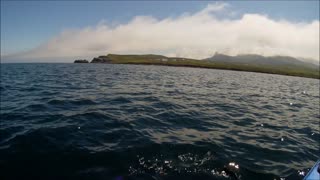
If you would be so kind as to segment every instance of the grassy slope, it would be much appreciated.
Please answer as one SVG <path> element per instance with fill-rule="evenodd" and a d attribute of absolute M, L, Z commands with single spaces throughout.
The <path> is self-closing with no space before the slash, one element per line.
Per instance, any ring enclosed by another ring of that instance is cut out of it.
<path fill-rule="evenodd" d="M 230 63 L 223 63 L 211 62 L 200 60 L 191 59 L 183 58 L 168 58 L 164 56 L 156 55 L 122 55 L 110 54 L 106 56 L 113 61 L 111 63 L 118 64 L 135 64 L 156 65 L 177 66 L 205 68 L 220 69 L 232 70 L 243 71 L 260 72 L 265 73 L 285 75 L 307 77 L 320 79 L 319 69 L 311 69 L 306 67 L 292 66 L 268 66 L 250 65 Z M 163 58 L 169 59 L 166 62 L 159 60 Z M 104 55 L 99 57 L 105 57 Z"/>

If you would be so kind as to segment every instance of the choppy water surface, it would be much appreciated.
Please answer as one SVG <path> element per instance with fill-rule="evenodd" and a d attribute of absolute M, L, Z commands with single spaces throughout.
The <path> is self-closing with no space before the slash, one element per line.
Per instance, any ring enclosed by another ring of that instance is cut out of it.
<path fill-rule="evenodd" d="M 0 179 L 181 179 L 302 179 L 304 174 L 315 162 L 319 157 L 319 80 L 312 79 L 255 73 L 175 67 L 91 64 L 1 64 L 1 115 L 0 138 Z"/>

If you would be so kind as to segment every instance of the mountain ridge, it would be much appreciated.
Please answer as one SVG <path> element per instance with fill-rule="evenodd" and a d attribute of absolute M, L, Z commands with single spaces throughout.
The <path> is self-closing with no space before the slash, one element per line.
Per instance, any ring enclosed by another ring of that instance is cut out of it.
<path fill-rule="evenodd" d="M 285 66 L 299 66 L 306 67 L 314 69 L 319 69 L 319 64 L 317 65 L 316 63 L 308 62 L 311 60 L 301 60 L 297 58 L 289 56 L 283 56 L 279 55 L 273 56 L 264 56 L 256 54 L 241 54 L 234 56 L 227 55 L 220 53 L 216 52 L 213 56 L 202 60 L 213 62 L 233 63 L 242 64 L 253 64 L 258 65 Z"/>

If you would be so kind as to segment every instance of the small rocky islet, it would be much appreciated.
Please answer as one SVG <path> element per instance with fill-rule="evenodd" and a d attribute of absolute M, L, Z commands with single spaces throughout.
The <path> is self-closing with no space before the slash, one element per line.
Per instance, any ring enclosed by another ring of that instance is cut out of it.
<path fill-rule="evenodd" d="M 88 60 L 82 59 L 84 60 L 78 59 L 80 60 L 75 60 L 74 63 L 89 63 Z"/>

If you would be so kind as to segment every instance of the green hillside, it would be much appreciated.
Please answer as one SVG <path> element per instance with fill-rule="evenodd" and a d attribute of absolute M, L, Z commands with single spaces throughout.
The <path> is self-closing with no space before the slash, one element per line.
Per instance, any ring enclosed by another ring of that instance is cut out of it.
<path fill-rule="evenodd" d="M 110 63 L 115 64 L 132 64 L 155 65 L 173 66 L 192 67 L 201 68 L 220 69 L 241 71 L 245 71 L 266 73 L 275 74 L 304 77 L 320 79 L 319 68 L 311 68 L 303 66 L 300 67 L 295 65 L 289 66 L 291 65 L 264 65 L 264 66 L 252 64 L 247 64 L 230 62 L 217 62 L 202 60 L 191 59 L 185 58 L 165 57 L 165 56 L 149 54 L 145 55 L 125 55 L 109 54 L 105 56 L 98 56 L 102 59 L 107 59 Z"/>

